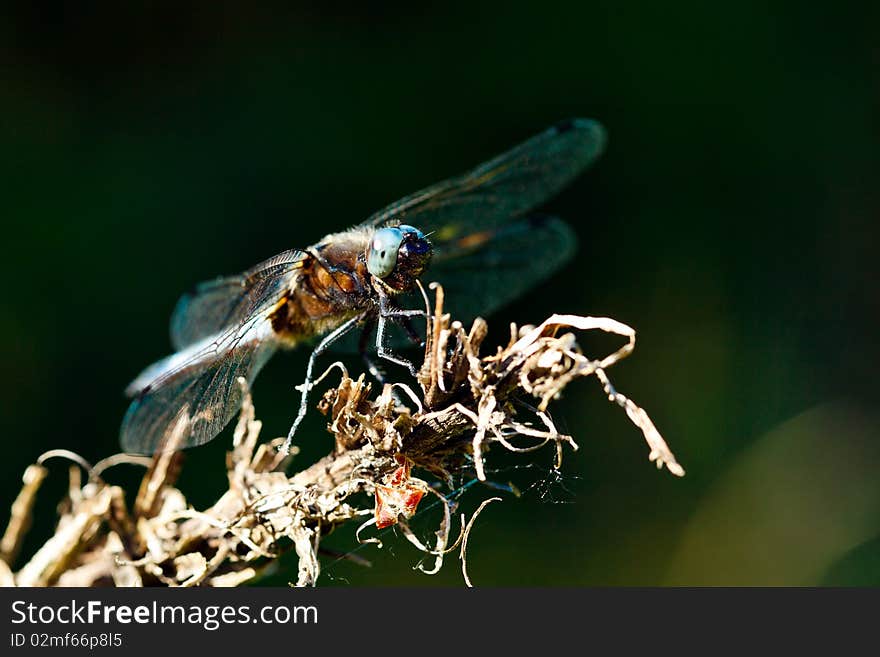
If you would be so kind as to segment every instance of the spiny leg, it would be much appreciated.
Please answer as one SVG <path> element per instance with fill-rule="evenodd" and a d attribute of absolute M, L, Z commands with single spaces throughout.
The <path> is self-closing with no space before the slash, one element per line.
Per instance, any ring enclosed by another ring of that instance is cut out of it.
<path fill-rule="evenodd" d="M 370 356 L 368 352 L 368 346 L 370 334 L 375 326 L 376 321 L 375 317 L 369 317 L 366 321 L 359 337 L 358 346 L 358 352 L 372 377 L 381 385 L 385 384 L 387 380 L 386 374 Z"/>
<path fill-rule="evenodd" d="M 383 386 L 387 381 L 387 375 L 377 362 L 371 357 L 368 348 L 370 335 L 376 323 L 376 317 L 369 320 L 359 338 L 358 348 L 358 352 L 372 377 Z M 409 339 L 413 344 L 422 347 L 426 344 L 423 339 L 418 333 L 412 324 L 412 316 L 407 315 L 402 317 L 400 323 L 406 332 Z M 392 312 L 390 317 L 395 318 L 395 314 Z"/>
<path fill-rule="evenodd" d="M 417 377 L 417 371 L 412 362 L 401 357 L 397 356 L 387 349 L 385 345 L 385 332 L 388 319 L 401 319 L 405 321 L 413 317 L 420 317 L 426 315 L 425 311 L 419 310 L 403 310 L 394 308 L 385 296 L 380 296 L 380 312 L 378 319 L 376 342 L 377 355 L 383 359 L 407 368 L 410 373 L 413 377 Z"/>
<path fill-rule="evenodd" d="M 385 330 L 387 319 L 385 316 L 380 316 L 378 320 L 376 343 L 377 354 L 380 358 L 407 368 L 411 375 L 415 377 L 417 375 L 417 371 L 412 362 L 408 360 L 395 355 L 385 347 Z"/>
<path fill-rule="evenodd" d="M 368 350 L 370 334 L 376 322 L 376 317 L 371 317 L 365 327 L 360 336 L 358 345 L 359 353 L 366 365 L 371 375 L 381 386 L 385 386 L 389 381 L 387 375 L 379 365 L 370 355 Z M 392 386 L 390 392 L 391 395 L 398 405 L 406 405 L 396 388 Z M 420 337 L 416 335 L 416 339 L 420 341 Z"/>
<path fill-rule="evenodd" d="M 404 317 L 400 322 L 407 334 L 407 336 L 413 344 L 419 347 L 425 347 L 425 341 L 412 324 L 411 317 Z M 421 314 L 426 315 L 426 312 Z"/>
<path fill-rule="evenodd" d="M 331 345 L 354 328 L 363 320 L 363 316 L 359 315 L 345 322 L 323 338 L 311 353 L 307 367 L 305 381 L 302 386 L 300 407 L 296 417 L 285 441 L 278 450 L 285 454 L 289 453 L 290 446 L 293 438 L 307 411 L 308 395 L 312 385 L 312 378 L 316 359 Z"/>

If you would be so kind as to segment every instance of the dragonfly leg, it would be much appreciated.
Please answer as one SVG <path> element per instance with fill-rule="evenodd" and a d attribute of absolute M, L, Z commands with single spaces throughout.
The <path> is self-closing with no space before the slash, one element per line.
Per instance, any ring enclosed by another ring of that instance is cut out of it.
<path fill-rule="evenodd" d="M 380 315 L 378 319 L 376 342 L 376 346 L 377 354 L 380 358 L 407 368 L 412 376 L 417 376 L 417 371 L 412 362 L 404 358 L 397 356 L 385 347 L 385 330 L 388 317 Z"/>
<path fill-rule="evenodd" d="M 347 321 L 325 336 L 312 352 L 308 362 L 305 380 L 302 386 L 300 405 L 299 410 L 285 441 L 278 451 L 288 453 L 294 436 L 299 426 L 306 415 L 308 402 L 308 395 L 311 390 L 315 363 L 317 359 L 327 348 L 354 328 L 363 320 L 363 316 L 359 315 Z"/>
<path fill-rule="evenodd" d="M 385 341 L 386 326 L 389 319 L 407 322 L 410 318 L 427 316 L 424 310 L 404 310 L 393 307 L 386 296 L 382 295 L 380 299 L 380 312 L 378 318 L 376 345 L 377 354 L 380 358 L 407 368 L 412 376 L 417 376 L 417 370 L 411 361 L 393 354 L 386 346 Z"/>
<path fill-rule="evenodd" d="M 401 309 L 394 306 L 385 296 L 380 297 L 380 306 L 379 319 L 393 319 L 404 325 L 407 331 L 416 333 L 410 322 L 411 318 L 418 317 L 426 317 L 428 313 L 424 310 L 414 309 Z"/>
<path fill-rule="evenodd" d="M 359 337 L 358 348 L 358 352 L 365 364 L 370 374 L 380 385 L 384 385 L 387 380 L 385 373 L 368 353 L 368 344 L 370 335 L 375 323 L 375 318 L 369 318 L 366 322 L 362 331 Z"/>
<path fill-rule="evenodd" d="M 404 317 L 400 322 L 407 334 L 407 337 L 411 340 L 414 345 L 421 347 L 425 347 L 425 341 L 417 332 L 412 323 L 412 317 Z"/>

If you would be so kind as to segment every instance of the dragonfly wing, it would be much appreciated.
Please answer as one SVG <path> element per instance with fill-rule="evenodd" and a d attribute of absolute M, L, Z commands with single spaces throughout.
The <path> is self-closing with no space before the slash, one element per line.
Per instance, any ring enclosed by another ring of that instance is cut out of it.
<path fill-rule="evenodd" d="M 425 276 L 425 281 L 436 281 L 443 285 L 445 293 L 445 308 L 466 325 L 477 316 L 486 316 L 531 288 L 539 285 L 571 259 L 576 250 L 577 240 L 573 231 L 566 223 L 555 217 L 544 215 L 531 215 L 493 229 L 465 236 L 460 240 L 465 244 L 449 244 L 446 250 L 438 248 L 434 261 Z M 408 307 L 415 302 L 420 308 L 424 302 L 411 296 L 407 301 Z"/>
<path fill-rule="evenodd" d="M 173 312 L 170 324 L 171 341 L 174 348 L 180 350 L 203 339 L 214 336 L 231 327 L 239 325 L 251 316 L 274 305 L 290 287 L 308 254 L 298 250 L 290 250 L 276 256 L 239 275 L 224 277 L 202 283 L 180 298 Z"/>
<path fill-rule="evenodd" d="M 377 226 L 405 223 L 416 227 L 429 236 L 435 247 L 460 239 L 465 235 L 494 228 L 528 212 L 554 196 L 598 157 L 604 148 L 605 132 L 600 123 L 585 119 L 573 119 L 554 126 L 465 174 L 448 179 L 398 201 L 371 216 L 365 224 Z"/>
<path fill-rule="evenodd" d="M 265 327 L 257 327 L 244 331 L 236 328 L 214 338 L 205 339 L 149 368 L 129 387 L 140 387 L 122 422 L 120 440 L 123 449 L 127 452 L 149 454 L 166 449 L 181 449 L 206 443 L 218 435 L 236 413 L 241 403 L 243 393 L 237 379 L 242 376 L 250 384 L 276 348 L 274 341 L 261 333 L 271 329 L 267 322 Z"/>

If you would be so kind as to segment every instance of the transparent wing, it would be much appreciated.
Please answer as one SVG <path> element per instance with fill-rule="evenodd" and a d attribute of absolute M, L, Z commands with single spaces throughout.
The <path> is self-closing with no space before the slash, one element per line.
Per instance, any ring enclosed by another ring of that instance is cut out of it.
<path fill-rule="evenodd" d="M 439 247 L 434 262 L 424 277 L 426 282 L 437 281 L 443 285 L 445 292 L 445 307 L 454 317 L 467 325 L 477 316 L 486 316 L 530 289 L 538 286 L 568 261 L 576 251 L 577 239 L 571 228 L 558 218 L 544 215 L 531 215 L 494 229 L 464 236 L 460 244 L 450 243 L 445 250 Z M 405 302 L 408 307 L 421 307 L 424 303 L 409 294 Z"/>
<path fill-rule="evenodd" d="M 244 324 L 254 315 L 274 305 L 290 287 L 307 255 L 303 251 L 289 250 L 265 261 L 240 275 L 224 277 L 202 283 L 180 298 L 172 314 L 170 325 L 171 342 L 174 348 L 179 350 L 210 336 L 214 336 L 229 328 Z"/>
<path fill-rule="evenodd" d="M 466 235 L 493 229 L 537 207 L 556 194 L 600 155 L 605 145 L 605 131 L 599 123 L 585 119 L 573 119 L 554 126 L 469 172 L 434 185 L 394 203 L 371 216 L 365 223 L 376 226 L 407 223 L 430 235 L 431 242 L 440 250 L 446 242 L 458 242 Z"/>
<path fill-rule="evenodd" d="M 123 420 L 119 439 L 125 451 L 149 454 L 164 448 L 180 449 L 201 444 L 213 439 L 237 412 L 241 401 L 241 390 L 236 379 L 243 376 L 250 384 L 277 346 L 268 316 L 269 311 L 291 288 L 307 255 L 303 251 L 292 250 L 280 254 L 237 276 L 225 277 L 202 284 L 179 300 L 171 319 L 171 340 L 177 352 L 145 369 L 128 387 L 126 392 L 134 398 Z"/>
<path fill-rule="evenodd" d="M 236 413 L 241 403 L 243 393 L 237 379 L 242 376 L 250 383 L 275 350 L 275 344 L 270 340 L 253 339 L 245 340 L 237 329 L 232 329 L 213 340 L 206 340 L 185 352 L 175 365 L 163 372 L 141 390 L 128 408 L 121 426 L 120 443 L 125 452 L 149 454 L 166 449 L 181 449 L 206 443 L 218 435 Z"/>

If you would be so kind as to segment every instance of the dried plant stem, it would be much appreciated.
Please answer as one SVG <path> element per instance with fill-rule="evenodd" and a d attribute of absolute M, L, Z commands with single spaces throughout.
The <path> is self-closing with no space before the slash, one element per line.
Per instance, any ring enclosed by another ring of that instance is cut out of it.
<path fill-rule="evenodd" d="M 451 543 L 453 502 L 412 472 L 419 470 L 446 483 L 471 466 L 483 481 L 485 455 L 495 446 L 523 455 L 549 443 L 556 444 L 558 465 L 565 445 L 577 449 L 572 437 L 559 432 L 546 410 L 572 380 L 595 375 L 610 401 L 620 405 L 644 435 L 650 449 L 649 458 L 679 477 L 685 473 L 644 410 L 614 389 L 605 371 L 634 350 L 636 333 L 630 327 L 608 318 L 554 315 L 538 326 L 512 330 L 509 344 L 484 357 L 479 354 L 488 326 L 478 318 L 468 332 L 443 311 L 443 290 L 438 287 L 417 388 L 403 383 L 387 384 L 375 397 L 363 374 L 353 380 L 339 363 L 330 367 L 341 370 L 339 385 L 326 392 L 319 405 L 336 444 L 330 454 L 292 476 L 285 472 L 291 457 L 278 452 L 282 439 L 259 443 L 260 425 L 247 388 L 227 459 L 228 490 L 209 508 L 196 512 L 175 484 L 183 456 L 172 449 L 181 436 L 171 433 L 165 450 L 152 458 L 114 455 L 93 467 L 71 452 L 54 450 L 29 467 L 0 546 L 0 583 L 12 585 L 233 586 L 253 579 L 284 552 L 293 550 L 298 558 L 296 585 L 314 585 L 321 571 L 317 552 L 323 536 L 340 524 L 359 520 L 358 541 L 379 543 L 378 538 L 360 538 L 369 528 L 398 523 L 405 537 L 435 561 L 424 573 L 437 573 L 447 553 L 459 548 L 464 580 L 470 586 L 464 551 L 477 514 L 496 497 L 483 502 Z M 75 462 L 55 534 L 15 572 L 11 569 L 29 525 L 35 495 L 47 473 L 41 463 L 48 456 L 62 456 Z M 444 512 L 432 546 L 426 546 L 410 531 L 407 522 L 426 493 L 440 500 Z M 104 471 L 120 463 L 144 464 L 148 468 L 132 505 L 126 505 L 124 490 L 103 482 Z M 590 359 L 579 350 L 573 331 L 605 331 L 627 339 L 622 347 L 602 359 Z M 81 469 L 89 476 L 83 484 Z"/>

